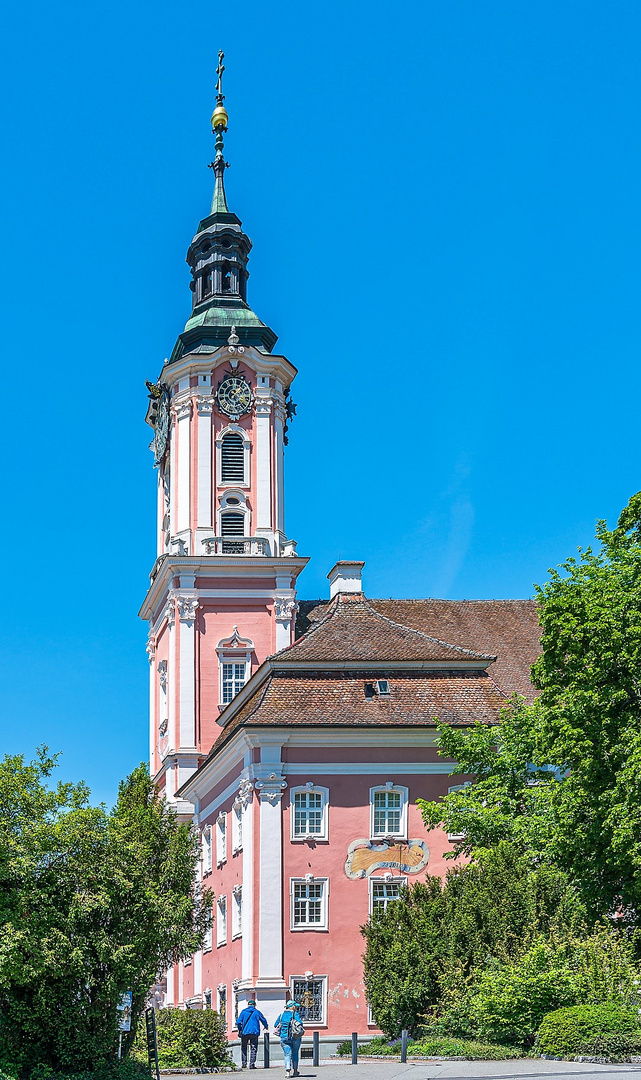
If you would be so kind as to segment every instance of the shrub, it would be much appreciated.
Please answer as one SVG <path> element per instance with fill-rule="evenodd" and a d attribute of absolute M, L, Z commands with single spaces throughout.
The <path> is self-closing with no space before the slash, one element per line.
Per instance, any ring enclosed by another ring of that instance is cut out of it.
<path fill-rule="evenodd" d="M 536 1047 L 539 1052 L 561 1057 L 578 1055 L 597 1056 L 616 1056 L 634 1052 L 641 1044 L 641 1026 L 638 1008 L 631 1006 L 626 1007 L 612 1002 L 598 1005 L 580 1005 L 556 1010 L 548 1014 L 541 1023 L 536 1040 Z"/>
<path fill-rule="evenodd" d="M 162 1069 L 200 1067 L 220 1067 L 230 1064 L 225 1025 L 217 1012 L 210 1010 L 185 1010 L 166 1008 L 156 1011 L 156 1021 L 159 1065 Z M 132 1053 L 137 1060 L 146 1062 L 147 1058 L 144 1023 L 140 1022 L 137 1030 Z"/>
<path fill-rule="evenodd" d="M 480 1042 L 444 1036 L 430 1036 L 417 1040 L 409 1040 L 408 1045 L 408 1055 L 432 1057 L 461 1057 L 471 1060 L 503 1060 L 520 1056 L 520 1051 L 509 1047 L 486 1044 Z M 377 1036 L 370 1043 L 359 1045 L 359 1054 L 378 1056 L 395 1056 L 400 1054 L 401 1039 L 390 1040 L 385 1036 Z M 337 1047 L 338 1056 L 349 1056 L 351 1052 L 351 1041 L 347 1040 Z"/>
<path fill-rule="evenodd" d="M 581 1003 L 598 1004 L 609 999 L 623 1008 L 636 1000 L 639 975 L 638 966 L 634 960 L 634 940 L 602 924 L 583 938 L 571 933 L 562 938 L 557 934 L 539 938 L 524 955 L 510 963 L 491 961 L 467 983 L 458 975 L 443 986 L 443 1011 L 441 1017 L 429 1026 L 434 1033 L 476 1038 L 509 1045 L 532 1046 L 542 1019 L 553 1011 Z"/>

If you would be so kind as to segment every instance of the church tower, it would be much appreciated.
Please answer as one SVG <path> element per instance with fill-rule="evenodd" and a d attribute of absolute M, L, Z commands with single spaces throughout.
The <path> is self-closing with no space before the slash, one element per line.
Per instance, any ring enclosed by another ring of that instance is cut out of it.
<path fill-rule="evenodd" d="M 192 313 L 156 383 L 148 383 L 150 401 L 146 420 L 155 429 L 151 446 L 157 470 L 157 557 L 151 573 L 151 584 L 140 613 L 149 622 L 150 700 L 150 767 L 153 778 L 180 812 L 190 813 L 192 807 L 174 795 L 207 755 L 220 730 L 216 722 L 221 708 L 229 703 L 265 658 L 293 642 L 296 601 L 296 579 L 308 560 L 297 556 L 295 542 L 286 538 L 284 523 L 284 450 L 288 421 L 295 410 L 288 394 L 297 369 L 283 356 L 272 353 L 277 335 L 254 314 L 247 301 L 248 260 L 252 244 L 237 216 L 228 209 L 224 181 L 223 139 L 228 120 L 222 92 L 223 54 L 219 57 L 216 107 L 211 120 L 215 137 L 214 192 L 210 214 L 200 222 L 186 254 L 192 277 Z"/>

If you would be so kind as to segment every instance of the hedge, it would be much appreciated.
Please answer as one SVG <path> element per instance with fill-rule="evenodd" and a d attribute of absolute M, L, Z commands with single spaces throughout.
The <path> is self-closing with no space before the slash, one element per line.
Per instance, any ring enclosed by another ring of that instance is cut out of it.
<path fill-rule="evenodd" d="M 408 1055 L 431 1057 L 459 1057 L 471 1060 L 503 1060 L 522 1057 L 522 1052 L 518 1049 L 485 1043 L 473 1040 L 460 1039 L 446 1036 L 428 1036 L 415 1040 L 408 1040 Z M 377 1056 L 396 1056 L 400 1054 L 401 1042 L 399 1038 L 390 1040 L 385 1036 L 377 1036 L 370 1043 L 358 1045 L 358 1054 Z M 347 1040 L 337 1047 L 338 1056 L 347 1056 L 351 1054 L 351 1041 Z"/>
<path fill-rule="evenodd" d="M 536 1049 L 541 1053 L 560 1057 L 571 1056 L 594 1056 L 617 1057 L 638 1053 L 641 1046 L 641 1021 L 638 1007 L 625 1007 L 612 1002 L 599 1005 L 571 1006 L 555 1010 L 544 1017 L 537 1034 Z"/>

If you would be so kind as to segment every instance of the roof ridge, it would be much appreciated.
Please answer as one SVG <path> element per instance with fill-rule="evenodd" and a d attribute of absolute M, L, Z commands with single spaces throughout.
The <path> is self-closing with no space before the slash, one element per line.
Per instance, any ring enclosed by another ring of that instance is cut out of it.
<path fill-rule="evenodd" d="M 308 640 L 319 628 L 335 614 L 338 606 L 336 598 L 332 598 L 324 609 L 323 613 L 319 619 L 314 621 L 299 637 L 295 638 L 290 644 L 279 650 L 271 655 L 270 660 L 287 653 L 298 645 L 298 643 L 304 640 Z"/>
<path fill-rule="evenodd" d="M 426 640 L 446 647 L 474 658 L 493 660 L 497 659 L 496 655 L 485 654 L 478 651 L 467 649 L 461 646 L 455 645 L 424 633 L 424 632 L 404 625 L 386 616 L 372 608 L 369 600 L 365 600 L 372 613 L 376 617 L 383 620 L 393 626 L 396 626 L 420 637 Z"/>

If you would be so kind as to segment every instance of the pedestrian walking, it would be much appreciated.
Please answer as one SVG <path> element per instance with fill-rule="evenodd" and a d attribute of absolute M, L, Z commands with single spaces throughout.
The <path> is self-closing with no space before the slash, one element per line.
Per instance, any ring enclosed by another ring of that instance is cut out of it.
<path fill-rule="evenodd" d="M 275 1024 L 275 1032 L 279 1035 L 284 1056 L 285 1066 L 285 1078 L 299 1077 L 298 1065 L 300 1045 L 304 1029 L 299 1013 L 300 1005 L 292 999 L 287 1001 L 285 1010 L 278 1017 Z"/>
<path fill-rule="evenodd" d="M 266 1030 L 269 1026 L 264 1016 L 257 1008 L 255 1000 L 249 1000 L 247 1005 L 238 1016 L 237 1025 L 238 1031 L 241 1037 L 241 1060 L 243 1069 L 247 1067 L 247 1052 L 249 1046 L 250 1054 L 249 1069 L 255 1069 L 259 1035 L 261 1023 Z"/>

